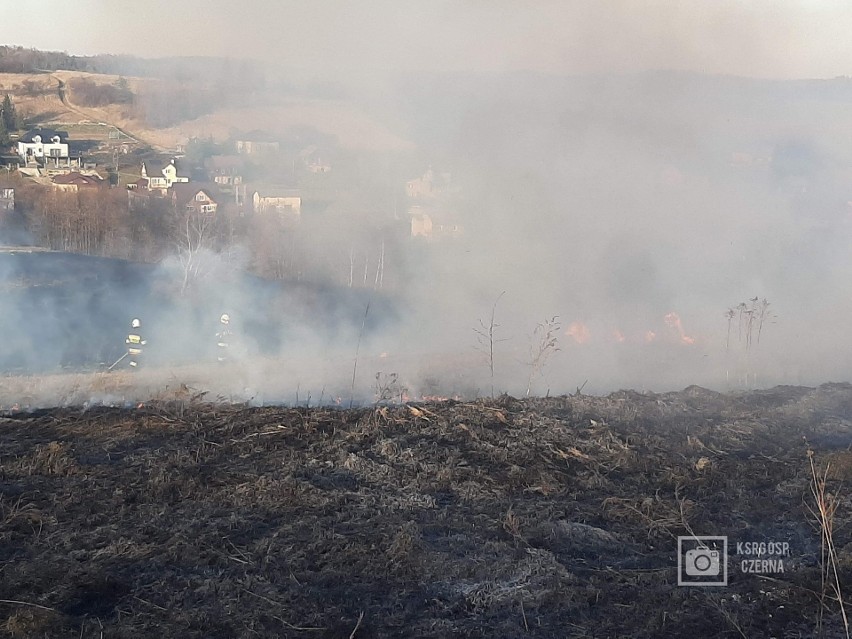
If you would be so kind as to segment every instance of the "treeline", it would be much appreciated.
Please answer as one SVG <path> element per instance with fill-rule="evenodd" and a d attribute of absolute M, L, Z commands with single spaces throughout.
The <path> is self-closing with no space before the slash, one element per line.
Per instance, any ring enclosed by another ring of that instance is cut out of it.
<path fill-rule="evenodd" d="M 170 80 L 149 83 L 142 92 L 135 93 L 130 89 L 126 80 L 122 78 L 113 83 L 97 82 L 89 78 L 82 77 L 70 80 L 69 85 L 72 102 L 84 107 L 101 107 L 109 105 L 124 105 L 128 107 L 126 115 L 141 120 L 154 127 L 165 127 L 202 116 L 228 104 L 232 101 L 229 93 L 217 89 Z"/>
<path fill-rule="evenodd" d="M 167 127 L 208 114 L 219 108 L 227 106 L 236 100 L 236 96 L 232 93 L 207 87 L 172 80 L 159 83 L 155 86 L 149 86 L 133 98 L 133 115 L 153 127 Z"/>
<path fill-rule="evenodd" d="M 69 83 L 75 102 L 83 106 L 103 106 L 111 104 L 131 104 L 134 99 L 134 94 L 129 88 L 127 82 L 122 78 L 114 84 L 97 83 L 88 78 L 74 78 Z"/>
<path fill-rule="evenodd" d="M 204 57 L 171 57 L 151 59 L 125 55 L 116 55 L 106 54 L 90 56 L 75 56 L 65 52 L 47 51 L 17 46 L 1 45 L 0 50 L 0 73 L 32 73 L 63 70 L 116 75 L 151 77 L 175 77 L 182 79 L 205 77 L 211 78 L 224 74 L 247 76 L 255 83 L 263 73 L 258 63 L 242 60 L 237 62 L 222 58 Z"/>
<path fill-rule="evenodd" d="M 76 192 L 56 191 L 18 179 L 7 184 L 15 188 L 15 213 L 0 216 L 0 242 L 29 243 L 55 250 L 148 263 L 157 263 L 175 257 L 189 272 L 214 256 L 265 278 L 361 288 L 388 288 L 399 282 L 406 247 L 404 229 L 373 226 L 341 214 L 339 221 L 311 222 L 273 214 L 243 214 L 232 207 L 222 206 L 215 215 L 176 210 L 169 199 L 154 197 L 129 204 L 127 191 L 119 188 L 83 190 Z"/>

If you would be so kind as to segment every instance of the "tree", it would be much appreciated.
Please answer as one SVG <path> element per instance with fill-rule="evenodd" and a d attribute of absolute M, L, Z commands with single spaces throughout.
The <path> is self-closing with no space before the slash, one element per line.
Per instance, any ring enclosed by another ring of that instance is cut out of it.
<path fill-rule="evenodd" d="M 2 124 L 7 134 L 16 131 L 20 128 L 20 122 L 14 105 L 8 93 L 6 94 L 0 108 L 0 112 L 2 112 Z"/>
<path fill-rule="evenodd" d="M 173 232 L 178 258 L 181 266 L 183 278 L 181 288 L 181 294 L 185 294 L 192 284 L 206 273 L 212 255 L 214 218 L 211 214 L 190 210 L 176 220 Z"/>

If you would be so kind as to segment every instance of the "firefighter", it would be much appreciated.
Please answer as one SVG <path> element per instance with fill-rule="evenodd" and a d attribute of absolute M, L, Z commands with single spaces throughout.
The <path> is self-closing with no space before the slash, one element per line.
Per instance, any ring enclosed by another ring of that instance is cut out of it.
<path fill-rule="evenodd" d="M 228 351 L 229 351 L 232 334 L 230 326 L 230 317 L 226 312 L 220 316 L 220 326 L 219 330 L 216 334 L 217 342 L 217 358 L 218 362 L 223 363 L 228 360 Z"/>
<path fill-rule="evenodd" d="M 142 347 L 146 345 L 147 341 L 142 338 L 141 334 L 141 323 L 138 318 L 134 318 L 131 323 L 131 330 L 125 341 L 127 345 L 127 353 L 129 357 L 129 364 L 132 369 L 138 370 L 140 358 L 143 351 Z"/>

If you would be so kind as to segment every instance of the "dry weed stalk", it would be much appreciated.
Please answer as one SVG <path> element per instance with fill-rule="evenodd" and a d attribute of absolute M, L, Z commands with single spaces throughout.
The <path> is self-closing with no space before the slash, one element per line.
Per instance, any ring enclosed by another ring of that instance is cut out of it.
<path fill-rule="evenodd" d="M 759 344 L 764 325 L 775 316 L 770 309 L 770 304 L 766 298 L 761 299 L 756 296 L 748 301 L 739 303 L 736 307 L 729 308 L 724 315 L 727 321 L 727 329 L 725 349 L 726 355 L 730 350 L 730 338 L 733 319 L 738 317 L 738 339 L 744 350 L 748 361 L 753 343 Z M 748 362 L 745 377 L 747 386 L 750 375 L 756 381 L 756 374 L 750 371 Z M 729 378 L 729 371 L 726 369 L 726 382 Z"/>
<path fill-rule="evenodd" d="M 809 447 L 807 451 L 811 472 L 811 493 L 814 499 L 816 511 L 808 504 L 808 508 L 820 529 L 821 537 L 821 553 L 820 560 L 821 576 L 820 609 L 818 620 L 818 634 L 822 634 L 822 622 L 827 599 L 833 599 L 838 603 L 847 639 L 850 637 L 850 627 L 843 599 L 842 590 L 837 567 L 838 558 L 833 536 L 835 515 L 840 502 L 840 497 L 827 491 L 827 480 L 830 467 L 830 463 L 826 465 L 825 470 L 819 475 L 814 460 L 814 451 Z"/>
<path fill-rule="evenodd" d="M 385 373 L 378 371 L 375 377 L 375 404 L 391 402 L 397 402 L 402 404 L 408 392 L 408 388 L 403 385 L 397 373 Z"/>
<path fill-rule="evenodd" d="M 349 407 L 351 410 L 354 400 L 354 389 L 357 371 L 357 367 L 360 350 L 360 346 L 366 323 L 370 307 L 370 301 L 368 301 L 365 308 L 365 312 L 362 323 L 357 342 L 351 383 L 350 394 Z"/>
<path fill-rule="evenodd" d="M 746 635 L 741 626 L 737 617 L 725 607 L 726 599 L 707 594 L 707 599 L 722 616 L 737 632 L 744 639 L 748 639 L 748 635 Z"/>
<path fill-rule="evenodd" d="M 555 353 L 561 350 L 558 346 L 558 337 L 561 327 L 558 316 L 554 316 L 537 325 L 533 332 L 530 350 L 530 371 L 526 396 L 529 397 L 533 378 L 540 374 L 548 359 Z"/>
<path fill-rule="evenodd" d="M 495 330 L 501 326 L 496 323 L 496 308 L 505 291 L 502 291 L 493 304 L 490 320 L 486 325 L 485 320 L 479 319 L 480 328 L 473 329 L 477 336 L 478 350 L 486 356 L 489 368 L 491 381 L 491 397 L 494 397 L 495 352 L 495 344 L 507 340 L 503 339 L 497 339 Z"/>
<path fill-rule="evenodd" d="M 516 540 L 522 541 L 523 539 L 521 535 L 521 525 L 520 518 L 514 514 L 513 509 L 510 507 L 505 515 L 502 528 Z"/>

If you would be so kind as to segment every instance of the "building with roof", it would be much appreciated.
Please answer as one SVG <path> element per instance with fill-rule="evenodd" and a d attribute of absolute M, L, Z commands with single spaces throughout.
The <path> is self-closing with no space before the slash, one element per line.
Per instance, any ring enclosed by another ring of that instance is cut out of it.
<path fill-rule="evenodd" d="M 85 175 L 78 172 L 72 172 L 64 174 L 56 175 L 52 180 L 53 189 L 57 191 L 76 192 L 83 190 L 91 190 L 103 188 L 108 183 L 104 179 L 97 175 Z"/>
<path fill-rule="evenodd" d="M 301 195 L 298 190 L 274 186 L 256 186 L 249 190 L 252 194 L 252 206 L 255 213 L 262 214 L 275 213 L 280 214 L 301 215 Z"/>
<path fill-rule="evenodd" d="M 216 215 L 222 198 L 213 186 L 201 186 L 191 183 L 176 183 L 167 191 L 176 212 L 197 213 L 202 213 Z"/>
<path fill-rule="evenodd" d="M 207 158 L 204 163 L 208 178 L 221 187 L 232 187 L 242 184 L 243 179 L 242 175 L 244 167 L 244 158 L 238 155 L 215 155 Z"/>
<path fill-rule="evenodd" d="M 163 166 L 151 164 L 143 163 L 141 169 L 141 174 L 142 178 L 136 183 L 138 188 L 146 188 L 150 190 L 158 190 L 165 191 L 178 183 L 189 183 L 189 177 L 179 175 L 179 170 L 174 158 Z"/>
<path fill-rule="evenodd" d="M 464 229 L 458 221 L 458 216 L 453 212 L 438 207 L 418 206 L 411 206 L 408 212 L 410 220 L 410 231 L 411 237 L 421 237 L 432 240 L 459 237 L 463 235 Z"/>
<path fill-rule="evenodd" d="M 238 154 L 247 155 L 256 155 L 275 154 L 280 151 L 280 142 L 272 140 L 270 136 L 261 131 L 256 130 L 241 136 L 235 140 L 235 149 Z"/>
<path fill-rule="evenodd" d="M 17 143 L 17 153 L 25 164 L 41 164 L 46 166 L 49 162 L 58 167 L 62 162 L 70 166 L 70 156 L 67 132 L 50 129 L 33 129 L 20 138 Z"/>

